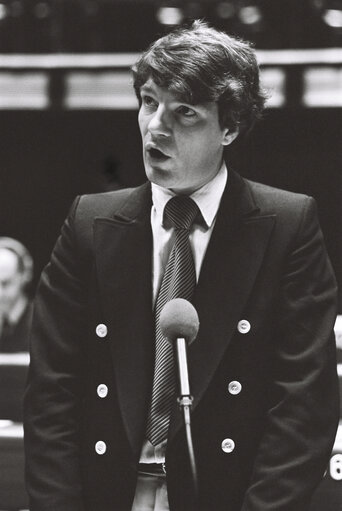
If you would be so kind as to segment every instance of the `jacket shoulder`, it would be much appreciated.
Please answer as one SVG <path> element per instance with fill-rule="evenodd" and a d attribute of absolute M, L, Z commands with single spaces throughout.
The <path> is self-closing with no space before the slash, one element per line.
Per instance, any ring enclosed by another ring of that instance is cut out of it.
<path fill-rule="evenodd" d="M 280 209 L 289 209 L 298 207 L 301 209 L 308 201 L 314 201 L 313 198 L 301 193 L 293 192 L 288 191 L 253 181 L 245 179 L 245 181 L 256 201 L 260 206 Z"/>
<path fill-rule="evenodd" d="M 138 188 L 126 188 L 120 190 L 107 192 L 83 195 L 76 198 L 77 205 L 75 211 L 75 216 L 76 220 L 82 222 L 93 221 L 94 218 L 99 216 L 104 217 L 112 217 L 126 202 L 134 190 Z"/>
<path fill-rule="evenodd" d="M 86 249 L 92 246 L 93 230 L 94 220 L 99 217 L 111 219 L 129 203 L 134 203 L 138 200 L 146 195 L 147 183 L 138 187 L 132 188 L 127 188 L 115 191 L 91 194 L 83 195 L 76 197 L 71 207 L 67 220 L 73 232 L 78 245 L 82 249 Z"/>
<path fill-rule="evenodd" d="M 261 214 L 276 214 L 279 218 L 287 221 L 288 222 L 295 222 L 300 221 L 301 217 L 308 211 L 316 215 L 317 209 L 316 202 L 314 198 L 304 194 L 292 192 L 284 190 L 248 180 L 244 180 L 255 203 L 260 210 Z"/>
<path fill-rule="evenodd" d="M 320 231 L 319 219 L 316 202 L 313 197 L 299 193 L 291 192 L 266 185 L 246 180 L 249 191 L 261 216 L 272 216 L 276 217 L 274 233 L 278 233 L 280 237 L 295 240 L 304 233 L 311 234 L 313 236 Z"/>

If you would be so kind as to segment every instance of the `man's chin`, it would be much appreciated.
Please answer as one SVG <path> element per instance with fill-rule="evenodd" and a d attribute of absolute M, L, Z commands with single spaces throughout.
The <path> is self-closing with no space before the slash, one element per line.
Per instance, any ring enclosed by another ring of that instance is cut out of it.
<path fill-rule="evenodd" d="M 170 171 L 166 169 L 161 166 L 155 166 L 151 167 L 150 165 L 147 165 L 145 169 L 146 175 L 149 181 L 156 184 L 160 186 L 167 187 L 167 188 L 172 186 L 172 180 Z"/>

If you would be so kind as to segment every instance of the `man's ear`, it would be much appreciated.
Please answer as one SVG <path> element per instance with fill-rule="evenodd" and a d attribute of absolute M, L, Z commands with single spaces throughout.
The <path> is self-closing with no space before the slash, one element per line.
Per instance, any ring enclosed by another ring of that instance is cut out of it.
<path fill-rule="evenodd" d="M 232 130 L 228 128 L 226 128 L 223 134 L 222 141 L 222 145 L 227 146 L 229 145 L 235 140 L 239 133 L 239 131 L 238 129 Z"/>

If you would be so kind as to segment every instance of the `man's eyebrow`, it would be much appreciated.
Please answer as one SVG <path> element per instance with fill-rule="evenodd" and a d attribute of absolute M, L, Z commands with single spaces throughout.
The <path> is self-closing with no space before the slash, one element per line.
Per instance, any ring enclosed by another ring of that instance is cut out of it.
<path fill-rule="evenodd" d="M 152 93 L 153 91 L 152 87 L 149 85 L 147 85 L 146 83 L 144 84 L 140 87 L 140 91 L 148 92 Z"/>
<path fill-rule="evenodd" d="M 175 95 L 174 100 L 174 102 L 180 103 L 190 107 L 198 109 L 202 109 L 202 110 L 206 108 L 206 106 L 205 102 L 195 103 L 196 104 L 190 102 L 189 98 L 183 97 L 180 95 Z M 155 94 L 155 91 L 152 86 L 145 82 L 140 88 L 140 93 L 144 92 L 145 93 L 151 94 Z"/>

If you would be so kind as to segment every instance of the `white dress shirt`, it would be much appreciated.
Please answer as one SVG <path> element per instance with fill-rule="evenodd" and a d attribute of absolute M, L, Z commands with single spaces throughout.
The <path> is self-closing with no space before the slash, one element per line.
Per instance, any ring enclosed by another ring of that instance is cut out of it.
<path fill-rule="evenodd" d="M 227 169 L 225 164 L 223 163 L 219 171 L 213 179 L 202 187 L 189 196 L 195 201 L 201 212 L 204 222 L 200 223 L 194 223 L 191 229 L 189 237 L 193 255 L 196 273 L 196 280 L 198 281 L 201 268 L 204 258 L 215 223 L 218 210 L 222 196 L 227 180 Z M 164 188 L 152 183 L 152 195 L 151 224 L 153 236 L 152 287 L 153 285 L 153 302 L 152 307 L 154 308 L 157 296 L 170 253 L 174 242 L 174 228 L 168 225 L 164 225 L 163 220 L 164 208 L 169 199 L 177 194 L 168 189 Z M 165 461 L 166 440 L 155 447 L 146 439 L 143 446 L 140 458 L 140 463 L 161 463 Z"/>

